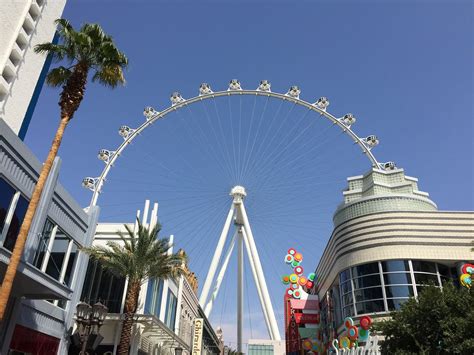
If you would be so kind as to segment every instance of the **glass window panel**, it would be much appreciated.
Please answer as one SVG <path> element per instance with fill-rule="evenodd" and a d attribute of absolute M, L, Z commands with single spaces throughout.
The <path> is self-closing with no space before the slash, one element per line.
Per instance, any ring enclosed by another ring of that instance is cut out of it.
<path fill-rule="evenodd" d="M 352 268 L 352 277 L 355 278 L 361 276 L 372 274 L 379 273 L 379 269 L 378 264 L 376 261 L 375 263 L 371 263 L 357 266 Z"/>
<path fill-rule="evenodd" d="M 343 304 L 346 305 L 353 303 L 353 298 L 352 293 L 349 293 L 343 296 Z"/>
<path fill-rule="evenodd" d="M 370 288 L 356 290 L 354 291 L 356 302 L 367 301 L 367 300 L 384 298 L 383 297 L 382 287 L 372 287 Z"/>
<path fill-rule="evenodd" d="M 18 200 L 17 205 L 14 212 L 4 243 L 4 247 L 12 252 L 22 223 L 25 216 L 28 205 L 28 201 L 21 195 Z"/>
<path fill-rule="evenodd" d="M 414 294 L 412 285 L 407 285 L 403 286 L 387 286 L 386 289 L 386 296 L 387 298 L 391 298 L 410 297 L 414 295 Z"/>
<path fill-rule="evenodd" d="M 402 304 L 406 302 L 409 299 L 407 298 L 403 298 L 399 299 L 387 299 L 387 302 L 389 311 L 399 310 L 401 308 Z"/>
<path fill-rule="evenodd" d="M 343 308 L 343 318 L 350 316 L 353 316 L 354 314 L 354 310 L 353 305 L 348 305 L 348 306 Z"/>
<path fill-rule="evenodd" d="M 352 289 L 351 281 L 350 280 L 348 281 L 344 282 L 346 283 L 341 284 L 341 290 L 342 294 L 344 294 L 350 292 Z"/>
<path fill-rule="evenodd" d="M 172 330 L 174 330 L 175 319 L 176 313 L 177 300 L 175 295 L 170 291 L 172 290 L 168 290 L 167 309 L 165 317 L 165 324 Z"/>
<path fill-rule="evenodd" d="M 384 312 L 385 311 L 384 304 L 383 300 L 374 300 L 366 302 L 356 303 L 356 310 L 358 315 L 370 313 L 380 312 Z"/>
<path fill-rule="evenodd" d="M 61 229 L 58 228 L 56 234 L 52 247 L 50 256 L 46 270 L 46 273 L 52 277 L 58 280 L 60 275 L 60 273 L 65 256 L 65 254 L 68 248 L 69 243 L 71 239 L 66 235 L 64 233 Z"/>
<path fill-rule="evenodd" d="M 69 259 L 64 279 L 64 283 L 69 286 L 71 286 L 72 277 L 73 270 L 75 263 L 78 250 L 77 244 L 73 244 L 69 258 Z"/>
<path fill-rule="evenodd" d="M 412 262 L 413 268 L 414 271 L 427 272 L 432 273 L 436 273 L 436 268 L 435 263 L 426 261 L 417 260 L 413 260 Z"/>
<path fill-rule="evenodd" d="M 387 261 L 382 261 L 382 267 L 384 272 L 409 272 L 409 268 L 408 261 L 406 260 L 391 260 Z"/>
<path fill-rule="evenodd" d="M 450 272 L 449 267 L 442 264 L 438 264 L 438 270 L 441 276 L 446 278 L 450 278 L 451 276 Z"/>
<path fill-rule="evenodd" d="M 364 277 L 353 279 L 355 289 L 377 286 L 381 284 L 380 276 L 381 275 L 378 274 L 374 275 Z"/>
<path fill-rule="evenodd" d="M 340 273 L 340 282 L 341 284 L 350 279 L 350 270 L 348 269 Z"/>
<path fill-rule="evenodd" d="M 429 284 L 433 283 L 432 284 L 439 286 L 439 283 L 437 275 L 427 274 L 419 273 L 415 273 L 415 278 L 416 284 L 420 284 L 422 285 Z"/>
<path fill-rule="evenodd" d="M 155 292 L 154 290 L 155 298 L 153 314 L 157 317 L 159 317 L 160 313 L 162 299 L 163 289 L 163 279 L 162 281 L 161 279 L 156 282 L 155 283 Z"/>
<path fill-rule="evenodd" d="M 153 314 L 152 311 L 153 307 L 154 295 L 155 281 L 156 283 L 155 279 L 150 279 L 148 283 L 147 289 L 147 293 L 146 298 L 144 310 L 145 314 Z"/>
<path fill-rule="evenodd" d="M 392 273 L 388 274 L 384 274 L 384 281 L 385 285 L 396 284 L 412 284 L 411 277 L 409 273 Z"/>
<path fill-rule="evenodd" d="M 48 219 L 47 219 L 43 228 L 43 230 L 40 236 L 39 237 L 39 242 L 38 247 L 36 251 L 33 263 L 37 268 L 41 268 L 41 265 L 48 247 L 48 245 L 54 225 L 52 221 Z"/>
<path fill-rule="evenodd" d="M 15 190 L 5 181 L 6 180 L 0 179 L 0 234 L 2 232 L 6 216 L 8 212 L 10 207 L 11 201 L 15 193 Z"/>

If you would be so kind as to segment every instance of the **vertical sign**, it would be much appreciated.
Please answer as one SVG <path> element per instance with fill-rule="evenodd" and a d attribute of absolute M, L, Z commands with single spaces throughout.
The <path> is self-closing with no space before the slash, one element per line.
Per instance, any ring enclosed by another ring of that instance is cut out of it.
<path fill-rule="evenodd" d="M 195 318 L 194 321 L 192 343 L 192 349 L 191 354 L 194 355 L 201 355 L 202 343 L 202 338 L 203 332 L 204 322 L 202 318 Z"/>

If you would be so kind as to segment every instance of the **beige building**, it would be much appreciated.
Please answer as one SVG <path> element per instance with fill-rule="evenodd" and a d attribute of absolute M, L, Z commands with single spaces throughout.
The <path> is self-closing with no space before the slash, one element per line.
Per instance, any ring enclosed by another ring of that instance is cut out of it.
<path fill-rule="evenodd" d="M 471 249 L 474 238 L 474 212 L 439 211 L 427 193 L 418 190 L 417 178 L 405 176 L 403 169 L 384 171 L 374 169 L 365 175 L 348 178 L 349 188 L 343 193 L 344 201 L 337 209 L 334 215 L 334 230 L 321 258 L 316 270 L 319 286 L 317 291 L 321 301 L 321 324 L 326 341 L 337 334 L 345 317 L 349 316 L 358 319 L 361 315 L 382 316 L 397 308 L 411 296 L 416 296 L 428 282 L 441 286 L 444 280 L 453 279 L 456 283 L 458 276 L 458 267 L 461 262 L 474 259 L 474 254 Z"/>
<path fill-rule="evenodd" d="M 33 50 L 34 46 L 40 43 L 53 41 L 56 28 L 54 20 L 61 17 L 66 0 L 1 0 L 0 6 L 0 118 L 4 119 L 14 132 L 23 139 L 25 134 L 50 64 L 44 55 L 35 54 Z"/>

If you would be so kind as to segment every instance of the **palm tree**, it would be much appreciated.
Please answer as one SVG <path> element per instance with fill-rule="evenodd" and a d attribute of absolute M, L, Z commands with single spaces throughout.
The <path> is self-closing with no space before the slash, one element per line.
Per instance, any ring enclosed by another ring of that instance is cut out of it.
<path fill-rule="evenodd" d="M 138 232 L 134 232 L 129 226 L 125 225 L 128 235 L 119 234 L 123 244 L 108 242 L 106 246 L 95 246 L 83 249 L 92 259 L 101 262 L 103 267 L 113 273 L 128 278 L 128 284 L 124 313 L 124 318 L 118 350 L 118 354 L 128 354 L 130 344 L 133 319 L 137 309 L 138 299 L 142 284 L 151 278 L 167 279 L 179 276 L 183 273 L 183 266 L 187 260 L 184 253 L 180 251 L 174 254 L 169 252 L 171 246 L 167 238 L 159 239 L 157 235 L 161 227 L 158 225 L 150 229 L 138 222 Z"/>
<path fill-rule="evenodd" d="M 50 150 L 32 194 L 8 267 L 0 289 L 0 321 L 2 321 L 9 298 L 16 273 L 35 212 L 46 181 L 62 140 L 65 129 L 82 102 L 84 95 L 89 72 L 93 72 L 92 80 L 112 88 L 125 83 L 123 70 L 127 65 L 128 61 L 125 55 L 117 49 L 111 37 L 104 33 L 103 29 L 97 24 L 84 24 L 79 31 L 75 30 L 67 20 L 60 19 L 55 21 L 58 27 L 57 31 L 60 39 L 59 44 L 49 43 L 38 44 L 34 49 L 36 53 L 49 54 L 54 60 L 67 62 L 68 67 L 60 66 L 51 70 L 48 74 L 46 80 L 49 85 L 56 87 L 62 86 L 59 103 L 60 109 L 60 123 L 53 141 Z"/>

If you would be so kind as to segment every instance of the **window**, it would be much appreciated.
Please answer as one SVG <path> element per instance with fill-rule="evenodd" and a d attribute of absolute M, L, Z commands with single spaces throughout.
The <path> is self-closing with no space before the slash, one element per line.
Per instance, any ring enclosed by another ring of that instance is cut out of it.
<path fill-rule="evenodd" d="M 62 267 L 68 248 L 70 240 L 71 240 L 61 229 L 57 228 L 57 230 L 50 252 L 49 260 L 48 260 L 45 272 L 52 277 L 57 280 L 59 280 Z"/>
<path fill-rule="evenodd" d="M 108 307 L 108 313 L 120 313 L 122 300 L 125 286 L 125 278 L 114 275 L 108 271 L 104 270 L 98 261 L 89 261 L 81 297 L 81 299 L 91 304 L 95 304 L 98 300 Z"/>
<path fill-rule="evenodd" d="M 9 210 L 15 191 L 7 182 L 2 179 L 0 179 L 0 234 L 1 236 L 2 232 L 7 214 Z"/>
<path fill-rule="evenodd" d="M 401 299 L 388 299 L 387 302 L 389 311 L 398 310 L 401 308 L 402 304 L 406 302 L 408 300 L 407 298 Z"/>
<path fill-rule="evenodd" d="M 392 273 L 388 274 L 384 274 L 384 281 L 385 285 L 398 284 L 412 284 L 411 278 L 409 273 Z"/>
<path fill-rule="evenodd" d="M 423 285 L 429 284 L 431 283 L 435 285 L 439 286 L 438 277 L 435 273 L 434 275 L 431 274 L 415 273 L 415 278 L 416 284 Z"/>
<path fill-rule="evenodd" d="M 352 285 L 350 280 L 342 284 L 341 285 L 341 292 L 344 294 L 350 292 L 352 289 Z"/>
<path fill-rule="evenodd" d="M 346 281 L 350 279 L 350 270 L 348 269 L 340 273 L 340 283 L 342 284 Z"/>
<path fill-rule="evenodd" d="M 33 263 L 37 268 L 41 268 L 44 258 L 48 249 L 49 242 L 55 226 L 53 222 L 48 219 L 45 224 L 43 228 L 43 230 L 40 237 L 38 248 L 37 250 L 34 258 Z M 55 230 L 54 233 L 56 232 Z"/>
<path fill-rule="evenodd" d="M 71 286 L 73 268 L 75 264 L 75 263 L 78 250 L 77 244 L 73 243 L 70 250 L 69 259 L 67 265 L 62 267 L 65 267 L 63 279 L 63 281 L 66 285 Z"/>
<path fill-rule="evenodd" d="M 360 289 L 354 291 L 356 302 L 367 301 L 373 299 L 378 299 L 383 298 L 383 294 L 382 289 L 381 287 L 372 287 L 370 288 Z"/>
<path fill-rule="evenodd" d="M 389 298 L 398 298 L 402 297 L 403 298 L 407 297 L 406 298 L 410 297 L 414 295 L 413 290 L 413 286 L 411 285 L 406 285 L 402 286 L 387 286 L 386 289 L 386 297 Z"/>
<path fill-rule="evenodd" d="M 373 274 L 378 274 L 379 272 L 379 267 L 377 262 L 373 263 L 371 263 L 357 266 L 352 268 L 352 277 L 356 278 L 356 277 Z"/>
<path fill-rule="evenodd" d="M 380 274 L 375 274 L 377 275 L 373 275 L 364 277 L 356 278 L 353 280 L 354 284 L 355 289 L 377 286 L 381 284 Z"/>
<path fill-rule="evenodd" d="M 385 310 L 384 303 L 382 299 L 378 300 L 374 300 L 366 302 L 356 303 L 356 309 L 357 315 L 374 313 L 377 312 L 384 312 Z"/>
<path fill-rule="evenodd" d="M 28 201 L 24 197 L 20 195 L 13 214 L 8 231 L 5 238 L 3 246 L 8 250 L 13 251 L 20 228 L 25 216 L 28 205 Z"/>
<path fill-rule="evenodd" d="M 414 260 L 412 261 L 413 271 L 416 272 L 421 272 L 436 273 L 436 267 L 435 263 L 424 261 L 418 260 Z"/>
<path fill-rule="evenodd" d="M 176 316 L 177 300 L 176 296 L 170 291 L 172 290 L 168 290 L 167 305 L 166 310 L 165 323 L 170 329 L 174 331 L 175 321 Z"/>
<path fill-rule="evenodd" d="M 406 260 L 390 260 L 388 261 L 383 261 L 381 262 L 383 270 L 383 272 L 409 272 L 409 268 L 408 261 Z"/>
<path fill-rule="evenodd" d="M 159 279 L 151 279 L 148 284 L 147 293 L 145 304 L 145 314 L 154 315 L 159 318 L 162 299 L 163 289 L 163 280 Z"/>

